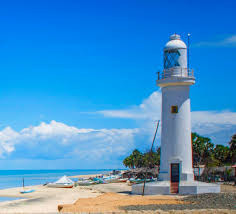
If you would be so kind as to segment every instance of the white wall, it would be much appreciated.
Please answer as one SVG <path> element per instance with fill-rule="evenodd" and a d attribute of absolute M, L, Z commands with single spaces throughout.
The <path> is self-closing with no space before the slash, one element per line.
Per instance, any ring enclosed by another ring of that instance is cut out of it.
<path fill-rule="evenodd" d="M 181 175 L 181 180 L 193 179 L 192 158 L 191 133 L 191 126 L 190 105 L 189 90 L 189 86 L 182 85 L 184 86 L 170 86 L 162 88 L 162 124 L 161 147 L 161 164 L 160 169 L 161 173 L 169 173 L 164 176 L 164 180 L 169 179 L 170 175 L 170 163 L 180 163 L 180 172 L 184 175 Z M 178 113 L 176 114 L 171 113 L 171 107 L 176 105 L 178 106 Z M 189 175 L 192 178 L 188 178 Z"/>

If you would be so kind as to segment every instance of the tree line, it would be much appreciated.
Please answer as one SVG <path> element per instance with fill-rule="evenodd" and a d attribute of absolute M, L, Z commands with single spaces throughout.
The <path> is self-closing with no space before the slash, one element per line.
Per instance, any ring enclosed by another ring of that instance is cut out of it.
<path fill-rule="evenodd" d="M 213 144 L 210 138 L 201 136 L 196 133 L 192 133 L 192 142 L 193 164 L 195 166 L 204 165 L 207 167 L 231 165 L 236 163 L 236 133 L 232 136 L 230 141 L 227 146 L 217 144 Z M 123 161 L 124 166 L 131 168 L 135 168 L 146 167 L 152 168 L 160 165 L 160 159 L 161 149 L 162 148 L 158 147 L 154 150 L 143 153 L 136 149 L 127 157 Z"/>

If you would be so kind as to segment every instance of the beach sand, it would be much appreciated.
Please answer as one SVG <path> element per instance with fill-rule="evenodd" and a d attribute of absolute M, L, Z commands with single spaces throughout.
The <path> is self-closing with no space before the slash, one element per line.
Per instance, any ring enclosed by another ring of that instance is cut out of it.
<path fill-rule="evenodd" d="M 102 194 L 97 191 L 90 189 L 86 187 L 75 187 L 70 189 L 64 188 L 49 188 L 45 186 L 32 186 L 25 189 L 33 189 L 36 191 L 32 193 L 22 194 L 18 192 L 23 188 L 13 188 L 2 190 L 0 190 L 0 196 L 5 197 L 24 197 L 24 199 L 17 200 L 11 201 L 0 202 L 0 213 L 58 213 L 58 204 L 64 204 L 73 203 L 80 198 L 92 198 Z"/>
<path fill-rule="evenodd" d="M 119 209 L 120 206 L 139 205 L 165 204 L 179 204 L 183 203 L 182 201 L 178 200 L 177 200 L 176 196 L 144 196 L 130 195 L 120 194 L 111 192 L 109 193 L 105 193 L 99 196 L 98 196 L 92 200 L 88 199 L 78 199 L 74 204 L 70 205 L 59 205 L 58 209 L 59 207 L 60 212 L 66 213 L 70 212 L 75 213 L 75 212 L 80 213 L 93 213 L 114 212 L 123 212 L 125 211 Z"/>
<path fill-rule="evenodd" d="M 231 185 L 222 185 L 222 194 L 213 194 L 194 196 L 168 195 L 156 195 L 148 196 L 130 195 L 130 187 L 125 184 L 120 183 L 116 184 L 97 185 L 92 187 L 92 189 L 105 193 L 92 199 L 90 198 L 78 199 L 74 204 L 63 204 L 58 206 L 58 210 L 62 213 L 132 213 L 158 213 L 163 214 L 172 213 L 185 213 L 198 214 L 202 213 L 211 214 L 216 214 L 220 213 L 229 214 L 236 214 L 235 203 L 235 199 L 236 187 Z"/>
<path fill-rule="evenodd" d="M 87 214 L 90 211 L 110 212 L 114 211 L 115 212 L 121 213 L 118 207 L 121 206 L 140 204 L 138 205 L 147 204 L 161 204 L 165 203 L 170 204 L 176 204 L 183 203 L 178 200 L 184 196 L 144 196 L 146 197 L 129 195 L 132 188 L 125 183 L 112 183 L 110 184 L 102 184 L 87 186 L 78 186 L 71 189 L 59 188 L 49 188 L 45 186 L 38 186 L 26 187 L 26 189 L 34 189 L 36 192 L 25 194 L 20 194 L 19 192 L 23 188 L 13 188 L 0 190 L 0 196 L 5 197 L 24 197 L 24 199 L 10 201 L 0 202 L 0 213 L 58 213 L 58 204 L 62 212 L 75 211 L 79 212 L 84 210 Z M 231 191 L 235 192 L 236 188 L 223 188 L 226 192 Z M 224 213 L 231 213 L 229 210 Z M 211 213 L 216 213 L 215 210 Z M 132 213 L 135 211 L 128 211 Z"/>

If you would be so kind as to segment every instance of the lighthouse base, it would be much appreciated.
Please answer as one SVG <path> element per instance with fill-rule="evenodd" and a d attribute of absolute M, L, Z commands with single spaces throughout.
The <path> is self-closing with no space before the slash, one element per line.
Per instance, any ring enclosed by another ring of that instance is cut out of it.
<path fill-rule="evenodd" d="M 193 194 L 212 193 L 220 193 L 220 185 L 207 183 L 203 182 L 193 181 L 183 181 L 179 183 L 179 193 L 177 194 L 186 195 Z M 168 181 L 156 181 L 158 182 L 154 182 L 146 183 L 145 187 L 145 191 L 144 194 L 147 195 L 166 195 L 171 194 L 170 182 Z M 143 192 L 143 184 L 137 184 L 132 186 L 132 194 L 136 194 L 141 195 Z"/>

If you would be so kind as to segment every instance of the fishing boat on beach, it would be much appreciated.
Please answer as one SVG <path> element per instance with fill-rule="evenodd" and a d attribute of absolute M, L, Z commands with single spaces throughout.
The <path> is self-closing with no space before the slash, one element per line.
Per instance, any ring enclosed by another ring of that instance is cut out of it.
<path fill-rule="evenodd" d="M 80 186 L 87 186 L 91 185 L 96 184 L 96 182 L 92 180 L 80 180 L 76 182 L 78 183 L 77 184 Z"/>
<path fill-rule="evenodd" d="M 72 188 L 74 185 L 74 181 L 71 180 L 71 179 L 64 175 L 63 177 L 62 177 L 58 180 L 52 183 L 49 183 L 45 186 L 49 187 L 56 188 Z"/>
<path fill-rule="evenodd" d="M 153 178 L 149 179 L 144 180 L 146 179 L 142 179 L 136 178 L 138 179 L 132 178 L 128 180 L 127 183 L 129 186 L 133 186 L 131 185 L 136 184 L 144 183 L 145 180 L 146 183 L 155 181 Z"/>
<path fill-rule="evenodd" d="M 20 191 L 21 194 L 30 193 L 34 192 L 36 190 L 24 190 Z"/>
<path fill-rule="evenodd" d="M 24 178 L 23 178 L 22 182 L 22 186 L 23 190 L 20 191 L 21 194 L 30 193 L 34 192 L 36 190 L 31 189 L 27 190 L 25 189 Z"/>
<path fill-rule="evenodd" d="M 121 176 L 119 175 L 111 175 L 107 176 L 104 176 L 103 179 L 105 183 L 116 183 L 120 182 Z"/>

